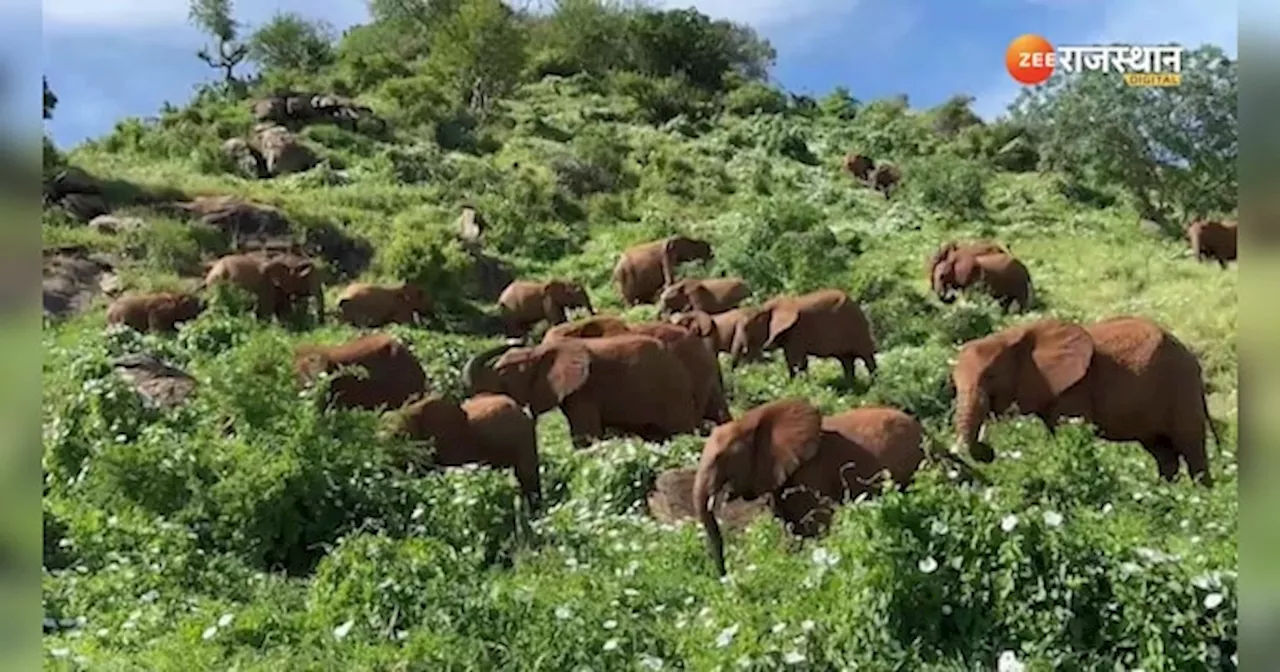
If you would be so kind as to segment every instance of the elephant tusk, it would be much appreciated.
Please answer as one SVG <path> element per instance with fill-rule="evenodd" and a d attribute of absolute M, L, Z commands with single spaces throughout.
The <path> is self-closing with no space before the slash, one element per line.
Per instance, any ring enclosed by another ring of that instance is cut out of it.
<path fill-rule="evenodd" d="M 980 426 L 977 437 L 978 442 L 982 443 L 985 442 L 985 438 L 987 430 L 987 423 L 984 423 Z"/>

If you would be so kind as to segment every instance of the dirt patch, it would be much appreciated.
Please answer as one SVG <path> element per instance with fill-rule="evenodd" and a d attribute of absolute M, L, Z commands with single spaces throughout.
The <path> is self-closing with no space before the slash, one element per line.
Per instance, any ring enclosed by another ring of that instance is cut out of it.
<path fill-rule="evenodd" d="M 657 520 L 664 523 L 676 523 L 683 520 L 696 519 L 692 493 L 696 472 L 695 468 L 668 469 L 657 476 L 654 487 L 647 498 L 649 512 Z M 766 495 L 754 501 L 732 500 L 721 504 L 715 511 L 716 517 L 723 527 L 731 529 L 741 529 L 760 515 L 770 515 L 770 497 Z"/>

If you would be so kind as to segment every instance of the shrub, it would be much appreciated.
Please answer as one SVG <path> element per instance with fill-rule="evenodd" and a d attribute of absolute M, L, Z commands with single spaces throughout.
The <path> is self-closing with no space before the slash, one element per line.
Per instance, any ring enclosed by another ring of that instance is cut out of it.
<path fill-rule="evenodd" d="M 843 242 L 822 222 L 823 214 L 817 207 L 802 201 L 787 199 L 779 199 L 761 206 L 751 218 L 726 235 L 717 246 L 717 265 L 730 275 L 743 277 L 756 293 L 765 296 L 781 292 L 805 292 L 832 285 L 834 278 L 841 276 L 861 250 L 859 241 Z"/>
<path fill-rule="evenodd" d="M 784 94 L 765 84 L 757 82 L 750 82 L 730 91 L 725 95 L 724 104 L 726 111 L 742 116 L 754 114 L 778 114 L 784 112 L 788 109 L 788 101 Z"/>
<path fill-rule="evenodd" d="M 419 285 L 432 296 L 445 301 L 460 298 L 474 263 L 452 231 L 443 226 L 412 217 L 401 216 L 393 225 L 391 239 L 378 251 L 378 267 L 388 276 Z"/>
<path fill-rule="evenodd" d="M 950 224 L 979 219 L 986 215 L 985 197 L 987 186 L 991 179 L 991 170 L 982 164 L 942 154 L 913 161 L 903 172 L 904 191 L 920 204 L 938 213 Z"/>

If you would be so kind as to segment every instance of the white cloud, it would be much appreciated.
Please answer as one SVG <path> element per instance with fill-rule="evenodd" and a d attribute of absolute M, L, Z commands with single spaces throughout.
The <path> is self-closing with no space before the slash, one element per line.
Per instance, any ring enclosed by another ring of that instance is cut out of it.
<path fill-rule="evenodd" d="M 180 0 L 43 0 L 43 18 L 46 26 L 117 28 L 149 28 L 169 26 L 185 23 L 188 11 L 188 4 Z"/>
<path fill-rule="evenodd" d="M 1083 39 L 1066 41 L 1078 44 L 1109 43 L 1113 42 L 1146 43 L 1179 42 L 1190 49 L 1205 43 L 1217 44 L 1231 57 L 1237 56 L 1238 25 L 1238 0 L 1121 0 L 1096 6 L 1103 11 L 1098 27 Z M 998 71 L 988 89 L 976 97 L 975 112 L 986 119 L 991 119 L 1005 112 L 1007 105 L 1015 99 L 1022 87 L 1010 77 L 1000 60 L 992 64 L 993 71 Z M 1042 33 L 1056 44 L 1051 29 Z M 1040 3 L 1045 0 L 1027 0 Z"/>

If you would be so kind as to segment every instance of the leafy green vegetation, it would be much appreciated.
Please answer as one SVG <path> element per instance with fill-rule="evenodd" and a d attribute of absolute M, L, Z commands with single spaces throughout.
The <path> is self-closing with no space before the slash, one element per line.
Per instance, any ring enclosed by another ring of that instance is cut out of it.
<path fill-rule="evenodd" d="M 864 404 L 889 404 L 916 415 L 939 446 L 952 440 L 950 362 L 961 342 L 1048 314 L 1080 321 L 1133 313 L 1158 319 L 1201 357 L 1224 444 L 1211 450 L 1215 489 L 1159 481 L 1153 460 L 1136 444 L 1097 441 L 1087 426 L 1065 425 L 1051 436 L 1035 418 L 1001 418 L 986 437 L 1001 457 L 981 469 L 991 485 L 966 485 L 938 466 L 925 467 L 910 490 L 843 507 L 829 536 L 798 545 L 768 516 L 727 537 L 729 578 L 717 581 L 697 525 L 661 525 L 645 513 L 645 497 L 661 470 L 695 464 L 703 440 L 686 435 L 663 444 L 616 438 L 576 452 L 558 411 L 539 418 L 546 512 L 523 526 L 511 473 L 480 469 L 421 472 L 370 411 L 316 411 L 317 390 L 299 391 L 291 365 L 295 344 L 343 342 L 359 332 L 331 321 L 310 330 L 259 322 L 226 296 L 173 337 L 103 328 L 106 300 L 44 329 L 44 653 L 51 668 L 547 670 L 620 669 L 990 670 L 1013 657 L 1031 669 L 1233 670 L 1237 644 L 1236 271 L 1193 261 L 1176 225 L 1194 214 L 1228 214 L 1235 200 L 1234 67 L 1212 46 L 1188 52 L 1182 89 L 1135 90 L 1101 79 L 1058 80 L 1022 101 L 1010 120 L 980 123 L 962 96 L 932 110 L 909 110 L 902 100 L 859 101 L 843 89 L 813 102 L 765 84 L 774 49 L 748 29 L 687 11 L 633 10 L 594 0 L 564 0 L 547 16 L 514 12 L 496 0 L 372 0 L 373 21 L 330 45 L 324 28 L 283 16 L 245 40 L 258 75 L 202 88 L 188 105 L 163 109 L 157 121 L 121 120 L 111 134 L 61 153 L 46 144 L 46 172 L 74 165 L 107 182 L 108 202 L 147 225 L 120 236 L 93 230 L 51 205 L 43 217 L 46 245 L 75 244 L 113 255 L 126 288 L 178 287 L 229 246 L 227 239 L 135 195 L 147 190 L 234 194 L 279 208 L 311 242 L 364 241 L 374 252 L 366 265 L 329 287 L 330 300 L 351 279 L 416 282 L 444 301 L 446 316 L 426 327 L 387 327 L 412 347 L 436 391 L 459 396 L 462 363 L 496 340 L 472 328 L 494 306 L 476 296 L 478 259 L 455 238 L 458 204 L 471 201 L 489 222 L 482 251 L 521 277 L 581 280 L 599 309 L 648 320 L 656 307 L 623 309 L 609 274 L 624 247 L 679 232 L 711 240 L 716 259 L 683 267 L 683 275 L 738 275 L 751 283 L 754 304 L 778 293 L 842 287 L 865 306 L 882 353 L 876 378 L 844 386 L 838 362 L 814 359 L 808 374 L 789 381 L 779 359 L 724 370 L 733 413 L 785 395 L 805 396 L 829 414 Z M 220 146 L 252 128 L 249 99 L 285 88 L 351 96 L 389 122 L 384 133 L 313 123 L 298 134 L 323 160 L 309 172 L 249 180 L 227 169 Z M 988 237 L 1002 240 L 1030 269 L 1041 305 L 1031 315 L 1007 315 L 978 293 L 946 306 L 930 295 L 924 263 L 941 241 Z M 113 357 L 146 351 L 191 374 L 198 390 L 183 406 L 163 411 L 147 406 L 112 369 Z M 839 167 L 851 150 L 900 166 L 904 183 L 891 199 L 859 184 Z M 216 38 L 237 39 L 228 3 L 201 2 Z M 46 87 L 46 116 L 58 101 Z"/>

